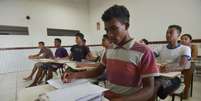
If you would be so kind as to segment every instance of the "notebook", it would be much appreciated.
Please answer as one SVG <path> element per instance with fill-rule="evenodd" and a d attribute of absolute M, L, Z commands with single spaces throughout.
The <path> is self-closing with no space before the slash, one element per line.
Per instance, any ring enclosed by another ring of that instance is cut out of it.
<path fill-rule="evenodd" d="M 73 81 L 72 83 L 66 84 L 71 86 L 66 86 L 63 88 L 50 92 L 46 93 L 46 96 L 47 94 L 49 100 L 47 101 L 102 101 L 102 93 L 107 90 L 108 90 L 108 89 L 92 84 L 89 82 L 82 82 L 85 80 Z"/>
<path fill-rule="evenodd" d="M 82 79 L 76 80 L 72 80 L 71 83 L 63 83 L 61 79 L 53 79 L 46 81 L 49 82 L 47 83 L 54 87 L 58 89 L 69 87 L 81 84 L 86 83 L 90 82 L 89 81 L 89 79 Z"/>

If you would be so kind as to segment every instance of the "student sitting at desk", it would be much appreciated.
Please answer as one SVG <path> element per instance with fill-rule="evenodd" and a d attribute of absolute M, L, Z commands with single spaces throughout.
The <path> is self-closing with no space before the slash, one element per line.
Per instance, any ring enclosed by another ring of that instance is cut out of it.
<path fill-rule="evenodd" d="M 37 86 L 35 85 L 40 84 L 45 75 L 46 70 L 47 72 L 47 76 L 46 80 L 48 80 L 52 78 L 53 76 L 52 72 L 55 70 L 57 70 L 57 68 L 61 67 L 62 69 L 63 65 L 64 64 L 56 63 L 43 63 L 42 66 L 41 65 L 38 69 L 38 71 L 34 80 L 32 84 L 31 84 L 27 87 Z M 57 48 L 55 52 L 55 56 L 54 59 L 66 59 L 68 58 L 68 54 L 66 49 L 62 47 L 61 46 L 61 39 L 57 38 L 54 40 L 54 44 L 56 48 Z"/>
<path fill-rule="evenodd" d="M 190 67 L 191 53 L 191 49 L 187 46 L 182 45 L 178 43 L 178 39 L 180 35 L 182 30 L 180 26 L 176 25 L 170 25 L 166 33 L 166 37 L 168 44 L 161 47 L 161 48 L 156 50 L 155 53 L 159 61 L 158 62 L 165 68 L 161 68 L 162 70 L 160 71 L 166 72 L 177 71 L 181 71 L 185 69 L 189 69 Z"/>
<path fill-rule="evenodd" d="M 167 30 L 166 35 L 166 39 L 168 43 L 167 45 L 163 45 L 160 49 L 156 50 L 155 53 L 158 59 L 158 63 L 162 64 L 161 65 L 160 68 L 160 72 L 169 72 L 182 71 L 185 69 L 189 69 L 190 67 L 191 54 L 191 50 L 189 47 L 182 45 L 178 43 L 178 39 L 182 31 L 182 29 L 180 26 L 176 25 L 170 25 Z M 160 88 L 158 94 L 159 94 L 158 96 L 163 99 L 167 97 L 167 95 L 175 91 L 180 85 L 180 80 L 178 77 L 170 79 L 166 79 L 162 77 L 160 77 L 156 79 L 156 81 L 157 83 L 155 88 L 157 89 Z M 169 87 L 163 85 L 164 83 L 169 85 Z M 170 83 L 165 83 L 165 82 L 169 82 Z M 160 82 L 157 82 L 158 81 Z"/>
<path fill-rule="evenodd" d="M 196 59 L 198 55 L 198 50 L 197 46 L 192 44 L 191 42 L 192 40 L 192 36 L 189 34 L 183 34 L 181 37 L 181 42 L 180 40 L 181 44 L 182 44 L 190 47 L 191 49 L 192 60 Z M 183 71 L 182 72 L 183 76 L 184 74 L 184 81 L 185 85 L 184 94 L 183 98 L 186 99 L 188 98 L 189 93 L 189 89 L 192 81 L 191 81 L 193 77 L 192 78 L 193 74 L 193 65 L 191 65 L 191 69 L 187 69 Z"/>
<path fill-rule="evenodd" d="M 70 56 L 69 57 L 71 60 L 80 62 L 83 60 L 81 59 L 85 59 L 89 60 L 93 59 L 93 57 L 90 51 L 89 47 L 85 46 L 87 45 L 84 45 L 83 39 L 84 41 L 84 35 L 81 33 L 77 33 L 75 37 L 75 39 L 76 45 L 73 45 L 70 50 L 71 52 Z"/>
<path fill-rule="evenodd" d="M 106 35 L 108 34 L 104 34 L 102 40 L 102 45 L 104 48 L 105 49 L 101 50 L 97 56 L 100 57 L 100 58 L 96 64 L 91 64 L 81 63 L 77 64 L 77 67 L 81 68 L 84 67 L 98 67 L 98 66 L 100 62 L 101 60 L 102 62 L 102 59 L 107 49 L 111 48 L 112 47 L 112 43 L 108 36 Z M 98 84 L 99 81 L 105 81 L 106 79 L 106 74 L 104 71 L 104 73 L 100 75 L 97 79 L 97 82 L 94 83 Z"/>
<path fill-rule="evenodd" d="M 78 63 L 77 67 L 78 66 L 79 67 L 83 67 L 87 66 L 92 67 L 97 67 L 100 61 L 101 61 L 104 54 L 106 50 L 106 49 L 111 48 L 112 44 L 112 43 L 109 39 L 109 37 L 105 34 L 104 33 L 102 40 L 102 45 L 104 49 L 99 52 L 98 51 L 97 57 L 100 57 L 100 59 L 98 59 L 98 63 L 96 64 L 90 64 L 82 63 Z"/>
<path fill-rule="evenodd" d="M 181 44 L 184 45 L 189 46 L 191 49 L 192 60 L 197 58 L 198 54 L 198 47 L 190 42 L 192 42 L 192 36 L 189 34 L 183 34 L 181 37 Z"/>
<path fill-rule="evenodd" d="M 29 56 L 29 59 L 33 59 L 48 58 L 53 58 L 53 54 L 51 50 L 49 48 L 45 47 L 44 41 L 43 43 L 42 41 L 38 43 L 39 46 L 38 47 L 40 48 L 40 52 L 38 54 L 32 55 Z M 34 69 L 33 67 L 31 74 L 27 77 L 23 79 L 25 80 L 32 80 L 33 75 L 34 75 L 38 68 L 42 66 L 42 63 L 39 62 L 35 64 L 34 67 Z"/>
<path fill-rule="evenodd" d="M 103 20 L 105 25 L 105 29 L 110 40 L 114 43 L 112 47 L 112 48 L 107 49 L 101 63 L 95 70 L 91 71 L 75 72 L 77 73 L 66 72 L 63 77 L 63 81 L 65 82 L 69 82 L 73 79 L 88 78 L 96 77 L 103 73 L 106 69 L 108 83 L 107 81 L 106 87 L 112 91 L 118 94 L 122 94 L 123 96 L 118 98 L 110 99 L 112 101 L 146 101 L 152 96 L 154 89 L 154 76 L 158 75 L 158 69 L 156 65 L 154 55 L 152 51 L 147 47 L 144 45 L 138 43 L 135 39 L 131 38 L 128 31 L 129 25 L 129 16 L 130 18 L 129 12 L 126 7 L 118 5 L 115 5 L 106 10 L 102 16 L 102 20 Z"/>

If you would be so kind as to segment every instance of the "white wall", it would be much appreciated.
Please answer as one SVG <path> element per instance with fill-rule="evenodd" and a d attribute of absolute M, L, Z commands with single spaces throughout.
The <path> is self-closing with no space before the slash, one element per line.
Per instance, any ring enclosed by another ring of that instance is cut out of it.
<path fill-rule="evenodd" d="M 48 45 L 53 45 L 53 41 L 55 37 L 51 36 L 47 36 L 46 27 L 52 28 L 75 29 L 77 29 L 86 34 L 85 36 L 88 37 L 89 31 L 88 25 L 89 19 L 88 0 L 0 0 L 0 25 L 5 25 L 24 26 L 28 26 L 30 34 L 29 36 L 19 36 L 11 35 L 7 36 L 3 35 L 0 35 L 0 48 L 9 47 L 22 47 L 37 46 L 37 41 L 44 41 Z M 18 50 L 0 51 L 0 73 L 14 72 L 17 71 L 28 70 L 32 69 L 34 62 L 27 59 L 27 56 L 31 54 L 36 53 L 40 50 L 36 49 L 29 49 L 27 50 Z M 74 37 L 59 37 L 63 40 L 63 45 L 70 45 L 74 44 Z M 28 14 L 32 18 L 29 21 L 25 19 Z"/>
<path fill-rule="evenodd" d="M 88 0 L 0 0 L 0 25 L 9 25 L 24 26 L 28 26 L 29 28 L 29 36 L 16 36 L 12 35 L 8 36 L 1 35 L 0 38 L 1 42 L 0 43 L 0 48 L 5 47 L 14 47 L 33 46 L 37 46 L 37 42 L 40 41 L 44 41 L 48 45 L 53 45 L 53 41 L 55 37 L 49 36 L 47 36 L 46 28 L 53 28 L 70 29 L 74 29 L 79 30 L 84 33 L 86 33 L 86 36 L 88 40 L 89 32 L 89 24 L 88 26 L 89 19 Z M 70 45 L 74 44 L 74 37 L 59 37 L 63 40 L 63 45 Z M 28 14 L 31 18 L 32 19 L 28 20 L 25 19 Z"/>
<path fill-rule="evenodd" d="M 122 4 L 126 6 L 130 10 L 131 16 L 131 22 L 130 31 L 132 35 L 138 39 L 145 38 L 152 40 L 165 40 L 164 35 L 168 25 L 173 24 L 180 24 L 183 28 L 183 32 L 190 33 L 195 38 L 201 38 L 201 28 L 200 30 L 201 22 L 201 0 L 0 0 L 0 25 L 20 25 L 29 27 L 30 35 L 28 36 L 0 36 L 1 44 L 0 42 L 0 47 L 7 47 L 30 46 L 36 46 L 38 41 L 43 40 L 48 44 L 46 45 L 52 45 L 52 42 L 55 37 L 47 36 L 46 28 L 49 27 L 53 28 L 74 29 L 80 29 L 82 33 L 86 33 L 85 37 L 86 36 L 88 44 L 95 44 L 100 43 L 102 35 L 105 33 L 103 23 L 101 20 L 101 16 L 104 10 L 105 10 L 114 4 Z M 59 37 L 64 41 L 64 45 L 71 45 L 74 41 L 74 37 Z M 96 22 L 101 22 L 101 31 L 96 31 Z M 31 16 L 31 20 L 26 20 L 25 17 L 27 15 Z"/>
<path fill-rule="evenodd" d="M 173 24 L 177 24 L 182 26 L 183 28 L 183 32 L 185 33 L 189 33 L 194 37 L 192 38 L 200 39 L 201 37 L 201 27 L 200 29 L 201 23 L 201 0 L 90 0 L 90 30 L 94 37 L 91 41 L 97 43 L 101 40 L 101 35 L 105 33 L 103 23 L 101 20 L 101 16 L 104 11 L 111 6 L 115 4 L 119 4 L 124 5 L 129 9 L 131 15 L 130 20 L 130 29 L 129 29 L 132 35 L 133 36 L 137 39 L 146 38 L 153 41 L 156 40 L 165 40 L 165 33 L 168 26 L 168 25 Z M 96 22 L 101 22 L 101 31 L 97 31 L 96 28 Z M 94 36 L 99 36 L 97 37 Z"/>

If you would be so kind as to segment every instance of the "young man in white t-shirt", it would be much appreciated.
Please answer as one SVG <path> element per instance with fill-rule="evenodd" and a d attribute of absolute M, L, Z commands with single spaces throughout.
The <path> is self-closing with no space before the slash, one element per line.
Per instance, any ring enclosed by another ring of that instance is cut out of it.
<path fill-rule="evenodd" d="M 160 63 L 162 68 L 161 67 L 161 72 L 168 72 L 181 71 L 185 69 L 189 69 L 190 67 L 191 53 L 191 49 L 189 47 L 182 45 L 179 42 L 178 44 L 178 39 L 180 35 L 181 31 L 181 27 L 177 25 L 170 25 L 166 33 L 166 39 L 168 43 L 167 45 L 163 45 L 161 48 L 156 51 L 155 52 L 155 53 L 157 57 L 158 63 Z"/>
<path fill-rule="evenodd" d="M 168 43 L 169 44 L 164 45 L 159 49 L 155 51 L 155 54 L 158 60 L 158 63 L 161 64 L 160 67 L 160 72 L 169 72 L 182 71 L 185 69 L 189 69 L 190 67 L 191 54 L 191 50 L 189 47 L 182 45 L 179 43 L 178 42 L 179 37 L 182 31 L 182 28 L 178 25 L 170 25 L 167 30 L 166 35 L 166 39 Z M 178 77 L 171 79 L 165 79 L 162 77 L 158 77 L 157 80 L 158 81 L 156 87 L 157 88 L 159 88 L 158 95 L 160 97 L 163 99 L 167 97 L 167 95 L 174 91 L 178 88 L 180 84 L 180 80 Z M 170 86 L 171 85 L 173 86 Z"/>

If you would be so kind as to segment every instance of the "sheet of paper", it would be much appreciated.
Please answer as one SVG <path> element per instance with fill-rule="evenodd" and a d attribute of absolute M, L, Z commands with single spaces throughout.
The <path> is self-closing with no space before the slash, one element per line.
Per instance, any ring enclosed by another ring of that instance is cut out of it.
<path fill-rule="evenodd" d="M 61 79 L 53 79 L 46 81 L 52 86 L 58 89 L 69 87 L 70 87 L 81 84 L 90 82 L 89 79 L 84 79 L 74 80 L 70 83 L 63 83 Z"/>
<path fill-rule="evenodd" d="M 103 101 L 102 98 L 103 100 L 102 93 L 103 92 L 95 94 L 90 94 L 86 96 L 81 97 L 75 100 L 78 101 Z"/>
<path fill-rule="evenodd" d="M 61 64 L 66 63 L 74 63 L 74 61 L 72 61 L 65 59 L 55 59 L 55 63 L 63 63 Z"/>
<path fill-rule="evenodd" d="M 160 77 L 161 76 L 172 78 L 176 77 L 181 75 L 181 72 L 171 72 L 167 73 L 160 73 Z"/>
<path fill-rule="evenodd" d="M 81 98 L 85 97 L 90 99 L 96 97 L 97 94 L 100 94 L 98 95 L 103 94 L 101 93 L 107 90 L 107 89 L 101 87 L 90 83 L 85 83 L 81 84 L 69 87 L 62 89 L 58 89 L 58 90 L 47 93 L 46 93 L 49 98 L 49 101 L 87 101 L 89 100 L 84 100 Z M 94 101 L 96 100 L 91 100 Z M 80 100 L 81 99 L 83 100 Z"/>
<path fill-rule="evenodd" d="M 72 61 L 71 63 L 67 63 L 67 67 L 68 66 L 73 69 L 76 70 L 91 70 L 96 68 L 98 67 L 87 67 L 89 66 L 83 67 L 79 67 L 81 68 L 76 67 L 77 65 L 74 61 L 74 64 Z"/>
<path fill-rule="evenodd" d="M 52 59 L 30 59 L 36 62 L 54 62 L 54 60 Z"/>

